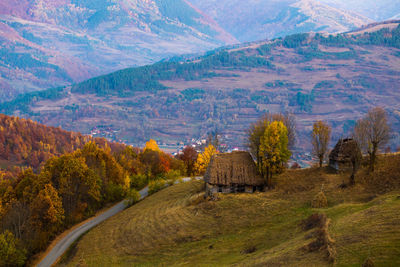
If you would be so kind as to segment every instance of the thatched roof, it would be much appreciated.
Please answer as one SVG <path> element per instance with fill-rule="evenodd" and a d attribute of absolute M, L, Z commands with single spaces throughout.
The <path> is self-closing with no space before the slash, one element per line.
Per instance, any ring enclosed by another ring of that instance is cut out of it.
<path fill-rule="evenodd" d="M 240 151 L 235 152 L 223 154 L 217 154 L 213 156 L 204 177 L 205 182 L 210 184 L 227 186 L 232 185 L 246 185 L 259 186 L 264 185 L 264 181 L 258 172 L 257 168 L 251 156 L 248 152 Z"/>
<path fill-rule="evenodd" d="M 331 152 L 329 156 L 330 161 L 342 162 L 346 162 L 350 161 L 352 157 L 356 156 L 361 157 L 361 152 L 357 143 L 354 139 L 348 138 L 346 139 L 340 139 L 333 150 Z"/>

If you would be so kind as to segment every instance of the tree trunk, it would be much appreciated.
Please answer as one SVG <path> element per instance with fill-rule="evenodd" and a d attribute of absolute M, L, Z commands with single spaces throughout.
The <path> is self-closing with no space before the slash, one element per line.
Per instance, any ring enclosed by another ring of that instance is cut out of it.
<path fill-rule="evenodd" d="M 355 177 L 354 173 L 352 173 L 350 179 L 350 184 L 351 186 L 355 185 Z"/>
<path fill-rule="evenodd" d="M 323 160 L 323 156 L 319 156 L 319 167 L 322 168 Z"/>
<path fill-rule="evenodd" d="M 355 185 L 355 176 L 357 169 L 358 166 L 357 165 L 356 159 L 354 158 L 353 157 L 351 161 L 352 165 L 352 173 L 350 179 L 350 183 L 351 187 L 353 185 Z"/>
<path fill-rule="evenodd" d="M 377 146 L 376 144 L 373 144 L 373 146 L 372 150 L 370 154 L 370 172 L 374 172 L 376 162 L 376 158 Z"/>

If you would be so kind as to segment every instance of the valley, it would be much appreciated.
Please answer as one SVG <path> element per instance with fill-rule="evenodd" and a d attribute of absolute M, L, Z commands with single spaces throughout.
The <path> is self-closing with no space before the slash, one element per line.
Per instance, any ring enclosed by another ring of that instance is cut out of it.
<path fill-rule="evenodd" d="M 141 146 L 149 138 L 154 138 L 161 144 L 190 144 L 192 138 L 203 139 L 210 131 L 218 131 L 223 137 L 223 142 L 232 147 L 244 147 L 246 131 L 250 124 L 265 112 L 289 112 L 296 116 L 298 140 L 294 155 L 302 155 L 311 148 L 308 142 L 312 123 L 317 119 L 326 120 L 333 128 L 333 145 L 336 140 L 350 135 L 354 124 L 370 107 L 381 106 L 387 110 L 393 131 L 390 145 L 393 151 L 399 143 L 400 115 L 399 97 L 400 52 L 396 42 L 399 37 L 399 26 L 388 29 L 376 25 L 378 31 L 371 30 L 367 35 L 358 35 L 356 31 L 348 35 L 326 36 L 312 34 L 294 35 L 281 39 L 260 42 L 238 48 L 215 51 L 203 57 L 183 59 L 179 62 L 171 61 L 134 69 L 128 69 L 87 81 L 73 86 L 45 91 L 41 94 L 29 94 L 0 105 L 0 112 L 34 119 L 39 122 L 89 134 L 97 127 L 104 125 L 114 130 L 113 135 L 114 140 Z M 393 45 L 383 45 L 392 41 Z"/>

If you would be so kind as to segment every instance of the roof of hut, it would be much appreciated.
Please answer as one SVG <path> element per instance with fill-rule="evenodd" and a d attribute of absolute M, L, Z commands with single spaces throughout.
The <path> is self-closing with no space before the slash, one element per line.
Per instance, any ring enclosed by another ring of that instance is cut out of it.
<path fill-rule="evenodd" d="M 354 139 L 350 138 L 345 138 L 347 139 L 340 139 L 334 148 L 331 152 L 329 156 L 330 160 L 342 162 L 349 161 L 354 154 L 355 153 L 359 154 L 356 156 L 361 156 L 361 152 L 359 147 L 357 143 Z"/>
<path fill-rule="evenodd" d="M 252 157 L 248 152 L 240 151 L 236 151 L 231 153 L 219 154 L 214 155 L 211 160 L 204 177 L 205 182 L 210 184 L 221 185 L 226 185 L 226 186 L 234 184 L 239 185 L 248 185 L 259 186 L 265 183 L 263 178 L 259 174 L 256 166 Z"/>

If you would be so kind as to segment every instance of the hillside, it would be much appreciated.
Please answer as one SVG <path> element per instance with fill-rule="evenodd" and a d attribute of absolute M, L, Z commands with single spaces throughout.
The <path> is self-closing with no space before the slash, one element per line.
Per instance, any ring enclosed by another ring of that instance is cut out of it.
<path fill-rule="evenodd" d="M 320 2 L 324 3 L 333 7 L 354 12 L 360 14 L 376 21 L 381 21 L 390 19 L 394 18 L 395 15 L 399 13 L 400 1 L 396 0 L 382 0 L 378 1 L 372 0 L 320 0 Z"/>
<path fill-rule="evenodd" d="M 299 140 L 308 140 L 313 121 L 320 119 L 328 121 L 333 129 L 333 141 L 349 134 L 355 122 L 371 107 L 382 106 L 387 110 L 393 130 L 391 146 L 393 150 L 400 142 L 399 132 L 400 126 L 400 97 L 398 88 L 400 73 L 400 27 L 396 26 L 390 30 L 378 28 L 378 32 L 342 34 L 333 36 L 312 35 L 294 35 L 279 39 L 261 42 L 238 48 L 213 51 L 202 57 L 190 59 L 178 59 L 138 68 L 127 69 L 89 80 L 73 86 L 24 95 L 0 105 L 0 112 L 29 118 L 48 125 L 60 126 L 64 129 L 111 138 L 140 146 L 151 137 L 162 143 L 190 142 L 191 138 L 201 138 L 211 131 L 218 129 L 228 145 L 236 146 L 244 144 L 245 129 L 265 112 L 292 112 L 296 117 Z M 307 141 L 297 143 L 297 154 L 309 150 Z"/>
<path fill-rule="evenodd" d="M 309 253 L 306 248 L 316 239 L 316 233 L 311 224 L 316 222 L 312 220 L 307 225 L 301 222 L 314 213 L 326 214 L 329 222 L 325 232 L 332 239 L 329 250 L 334 253 L 335 266 L 360 266 L 369 256 L 377 266 L 398 266 L 400 262 L 400 216 L 398 212 L 400 205 L 400 156 L 382 158 L 375 174 L 369 176 L 364 169 L 356 176 L 357 186 L 343 189 L 337 187 L 349 176 L 333 174 L 326 169 L 309 169 L 288 171 L 276 178 L 276 189 L 264 193 L 219 195 L 220 199 L 216 201 L 204 201 L 203 183 L 199 181 L 176 185 L 159 192 L 108 220 L 85 235 L 68 254 L 58 266 L 181 266 L 195 263 L 200 266 L 333 266 L 328 260 L 326 247 Z M 328 208 L 314 209 L 310 207 L 310 202 L 322 187 L 328 200 Z"/>
<path fill-rule="evenodd" d="M 67 85 L 124 68 L 149 64 L 177 55 L 203 52 L 220 46 L 263 39 L 280 37 L 285 35 L 312 31 L 317 32 L 342 32 L 352 30 L 373 21 L 367 16 L 358 14 L 355 6 L 325 4 L 315 0 L 256 1 L 174 0 L 159 0 L 145 1 L 127 0 L 119 1 L 97 0 L 96 2 L 84 0 L 51 1 L 46 0 L 22 1 L 4 0 L 0 2 L 0 102 L 5 98 L 13 97 L 21 93 Z M 383 16 L 380 20 L 391 18 L 400 12 L 400 6 L 392 4 L 379 5 L 379 10 L 390 10 L 391 17 Z"/>
<path fill-rule="evenodd" d="M 15 166 L 27 167 L 31 167 L 36 170 L 41 166 L 49 159 L 55 156 L 60 156 L 67 153 L 71 153 L 76 150 L 84 147 L 85 144 L 93 141 L 102 147 L 109 146 L 113 152 L 119 151 L 124 149 L 125 145 L 109 142 L 103 138 L 93 138 L 89 136 L 85 136 L 77 132 L 68 132 L 59 128 L 49 127 L 30 120 L 21 119 L 16 117 L 12 117 L 0 114 L 0 169 L 5 168 L 11 168 Z"/>
<path fill-rule="evenodd" d="M 346 9 L 326 5 L 317 0 L 284 0 L 260 1 L 220 0 L 188 0 L 201 9 L 204 13 L 208 14 L 223 28 L 230 33 L 237 39 L 244 42 L 280 37 L 295 33 L 308 32 L 312 31 L 317 32 L 328 32 L 330 33 L 343 32 L 360 27 L 374 21 L 364 16 L 360 15 L 356 12 L 352 12 Z"/>
<path fill-rule="evenodd" d="M 237 42 L 233 37 L 222 29 L 212 20 L 184 0 L 152 1 L 134 1 L 130 0 L 116 1 L 101 0 L 93 1 L 77 1 L 73 0 L 63 1 L 44 0 L 24 1 L 2 0 L 0 6 L 0 102 L 5 98 L 29 91 L 40 90 L 73 83 L 124 68 L 152 63 L 172 55 L 205 51 L 223 45 Z"/>

